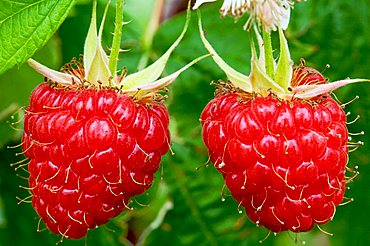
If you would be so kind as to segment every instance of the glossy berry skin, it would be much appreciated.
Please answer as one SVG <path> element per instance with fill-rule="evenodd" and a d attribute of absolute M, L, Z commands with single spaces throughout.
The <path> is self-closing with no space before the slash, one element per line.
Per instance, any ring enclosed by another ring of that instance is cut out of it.
<path fill-rule="evenodd" d="M 292 83 L 291 86 L 294 87 L 302 85 L 315 85 L 324 84 L 327 82 L 320 72 L 313 68 L 309 67 L 305 67 L 301 65 L 301 66 L 296 67 L 293 71 L 292 79 Z"/>
<path fill-rule="evenodd" d="M 29 169 L 29 187 L 33 196 L 32 201 L 33 206 L 48 228 L 54 233 L 76 239 L 84 237 L 89 230 L 106 223 L 112 218 L 118 215 L 127 207 L 130 197 L 141 194 L 151 186 L 153 179 L 153 175 L 159 167 L 161 156 L 168 151 L 170 139 L 168 127 L 169 121 L 168 113 L 164 105 L 156 103 L 149 105 L 134 102 L 130 97 L 112 90 L 105 89 L 97 90 L 92 89 L 68 90 L 52 88 L 49 84 L 44 83 L 35 88 L 30 98 L 30 104 L 26 111 L 24 124 L 23 149 L 26 157 L 30 158 Z"/>
<path fill-rule="evenodd" d="M 273 232 L 280 232 L 288 230 L 295 232 L 302 232 L 309 231 L 317 224 L 324 224 L 333 219 L 337 206 L 341 203 L 346 187 L 345 173 L 348 156 L 346 118 L 345 114 L 341 107 L 328 95 L 314 98 L 309 101 L 294 99 L 290 101 L 279 99 L 272 95 L 268 96 L 247 96 L 235 93 L 219 95 L 208 103 L 201 115 L 201 121 L 203 128 L 202 137 L 209 151 L 210 158 L 217 170 L 223 175 L 226 185 L 239 204 L 244 207 L 247 215 L 255 224 L 263 226 Z"/>

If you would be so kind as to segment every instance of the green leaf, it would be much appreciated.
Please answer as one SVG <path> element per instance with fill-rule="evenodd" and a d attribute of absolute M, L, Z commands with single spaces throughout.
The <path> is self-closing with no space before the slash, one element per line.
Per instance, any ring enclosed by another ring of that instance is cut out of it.
<path fill-rule="evenodd" d="M 151 193 L 154 193 L 154 198 L 151 202 L 149 206 L 140 209 L 136 209 L 131 212 L 130 224 L 130 228 L 137 238 L 138 239 L 136 243 L 137 246 L 144 245 L 147 238 L 151 233 L 160 227 L 163 222 L 165 217 L 170 210 L 172 210 L 174 205 L 169 193 L 169 187 L 165 182 L 161 180 L 156 188 L 158 190 L 151 189 Z"/>
<path fill-rule="evenodd" d="M 67 16 L 75 0 L 40 0 L 35 2 L 34 0 L 17 0 L 13 1 L 9 0 L 2 0 L 0 3 L 0 74 L 17 64 L 23 63 L 35 53 L 35 51 L 44 45 L 58 28 Z"/>

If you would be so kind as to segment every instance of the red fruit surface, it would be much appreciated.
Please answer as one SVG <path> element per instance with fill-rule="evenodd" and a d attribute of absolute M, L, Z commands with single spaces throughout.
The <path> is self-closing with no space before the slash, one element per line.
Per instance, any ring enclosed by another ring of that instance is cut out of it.
<path fill-rule="evenodd" d="M 170 139 L 168 127 L 169 121 L 168 112 L 164 105 L 156 103 L 151 105 L 135 102 L 129 97 L 112 90 L 104 89 L 98 90 L 90 89 L 74 90 L 54 89 L 48 83 L 44 83 L 35 88 L 30 99 L 30 103 L 25 116 L 23 140 L 23 151 L 30 160 L 29 167 L 29 184 L 32 195 L 32 205 L 48 227 L 53 233 L 60 234 L 68 238 L 83 238 L 89 230 L 106 223 L 112 218 L 120 214 L 127 206 L 130 197 L 141 194 L 151 186 L 153 179 L 153 175 L 159 167 L 161 156 L 168 151 Z"/>
<path fill-rule="evenodd" d="M 261 225 L 274 232 L 286 231 L 301 232 L 309 231 L 317 224 L 323 224 L 333 219 L 337 206 L 341 203 L 346 187 L 346 180 L 344 175 L 348 158 L 346 118 L 344 111 L 330 96 L 321 96 L 308 100 L 294 99 L 290 101 L 280 99 L 272 95 L 264 97 L 233 93 L 216 96 L 205 108 L 201 115 L 201 120 L 203 128 L 202 137 L 210 153 L 210 158 L 217 170 L 222 173 L 226 184 L 232 195 L 245 209 L 248 216 L 256 225 Z"/>
<path fill-rule="evenodd" d="M 302 65 L 300 65 L 293 70 L 292 83 L 293 81 L 292 85 L 293 87 L 301 85 L 325 84 L 326 83 L 326 79 L 324 78 L 320 72 L 313 68 L 309 67 L 305 67 Z"/>

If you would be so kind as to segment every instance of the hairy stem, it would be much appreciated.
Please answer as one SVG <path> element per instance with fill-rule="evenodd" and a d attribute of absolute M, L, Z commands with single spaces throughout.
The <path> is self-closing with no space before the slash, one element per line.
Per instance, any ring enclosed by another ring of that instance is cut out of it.
<path fill-rule="evenodd" d="M 271 33 L 272 32 L 263 30 L 264 52 L 265 50 L 265 66 L 267 75 L 271 78 L 274 79 L 274 63 L 271 38 Z"/>
<path fill-rule="evenodd" d="M 112 49 L 110 54 L 109 65 L 109 69 L 113 77 L 116 73 L 117 66 L 120 50 L 121 38 L 122 34 L 123 18 L 123 0 L 117 0 L 116 6 L 115 27 L 113 39 L 112 44 Z"/>

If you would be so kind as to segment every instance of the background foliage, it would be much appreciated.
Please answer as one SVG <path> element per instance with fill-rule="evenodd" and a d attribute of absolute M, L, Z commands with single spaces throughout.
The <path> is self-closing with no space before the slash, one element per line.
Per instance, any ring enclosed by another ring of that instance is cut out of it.
<path fill-rule="evenodd" d="M 268 234 L 263 228 L 258 228 L 237 212 L 237 203 L 228 196 L 225 202 L 221 202 L 222 178 L 212 166 L 195 169 L 208 161 L 207 152 L 201 140 L 201 128 L 198 120 L 202 109 L 212 97 L 214 88 L 208 84 L 211 80 L 226 79 L 221 70 L 209 58 L 200 62 L 187 71 L 171 86 L 167 103 L 171 116 L 172 148 L 176 155 L 168 154 L 164 157 L 154 185 L 147 193 L 137 198 L 135 211 L 129 213 L 125 212 L 108 224 L 90 232 L 85 240 L 72 241 L 64 240 L 63 245 L 130 245 L 130 241 L 142 245 L 255 245 Z M 290 25 L 286 33 L 295 63 L 304 57 L 308 65 L 324 71 L 326 63 L 331 65 L 324 75 L 333 81 L 349 77 L 370 78 L 370 2 L 366 0 L 350 1 L 343 0 L 331 1 L 309 1 L 295 5 Z M 0 75 L 0 245 L 54 245 L 61 238 L 46 232 L 36 232 L 38 219 L 31 206 L 25 203 L 18 205 L 16 197 L 27 198 L 28 192 L 18 187 L 27 183 L 16 175 L 27 176 L 22 170 L 16 172 L 9 164 L 23 159 L 18 148 L 10 149 L 5 146 L 16 146 L 20 141 L 21 131 L 12 129 L 9 122 L 15 122 L 22 118 L 22 110 L 16 110 L 27 104 L 30 91 L 44 79 L 26 65 L 19 65 Z M 350 111 L 349 121 L 361 115 L 357 122 L 348 126 L 351 132 L 365 131 L 365 135 L 354 138 L 366 144 L 350 155 L 350 166 L 359 165 L 360 175 L 350 186 L 346 196 L 355 198 L 353 203 L 338 208 L 334 221 L 322 227 L 327 231 L 334 233 L 333 238 L 316 229 L 309 233 L 302 233 L 297 236 L 287 233 L 271 235 L 264 241 L 264 245 L 293 245 L 305 241 L 307 245 L 368 245 L 370 241 L 370 192 L 370 176 L 369 151 L 370 135 L 366 134 L 370 120 L 370 97 L 366 97 L 370 89 L 369 84 L 355 84 L 336 91 L 337 97 L 344 102 L 351 100 L 357 94 L 361 99 L 346 106 L 346 111 Z M 126 0 L 125 19 L 133 21 L 124 27 L 122 47 L 131 51 L 121 55 L 119 66 L 126 66 L 129 72 L 136 71 L 141 62 L 153 61 L 169 47 L 179 34 L 185 21 L 184 13 L 180 11 L 187 2 L 180 0 L 167 0 L 162 13 L 162 23 L 156 32 L 153 41 L 148 44 L 145 34 L 154 0 Z M 81 0 L 75 3 L 65 20 L 58 30 L 33 57 L 37 60 L 55 69 L 82 53 L 91 13 L 91 1 Z M 245 18 L 236 23 L 231 18 L 219 19 L 218 8 L 223 4 L 219 1 L 215 4 L 208 4 L 201 8 L 208 39 L 223 58 L 234 67 L 249 74 L 249 52 L 248 33 L 242 30 Z M 199 38 L 196 15 L 193 14 L 190 27 L 182 43 L 175 51 L 166 69 L 167 74 L 206 52 Z M 114 9 L 113 4 L 107 18 L 104 37 L 105 47 L 110 44 L 114 21 Z M 2 42 L 4 8 L 0 8 L 0 50 L 4 53 L 6 48 Z M 100 0 L 99 10 L 101 15 L 106 0 Z M 57 1 L 43 0 L 35 3 L 50 4 Z M 26 4 L 36 1 L 18 1 Z M 66 4 L 73 1 L 58 1 Z M 10 1 L 0 3 L 2 7 Z M 20 123 L 12 127 L 21 128 Z M 151 204 L 146 207 L 139 204 Z"/>

